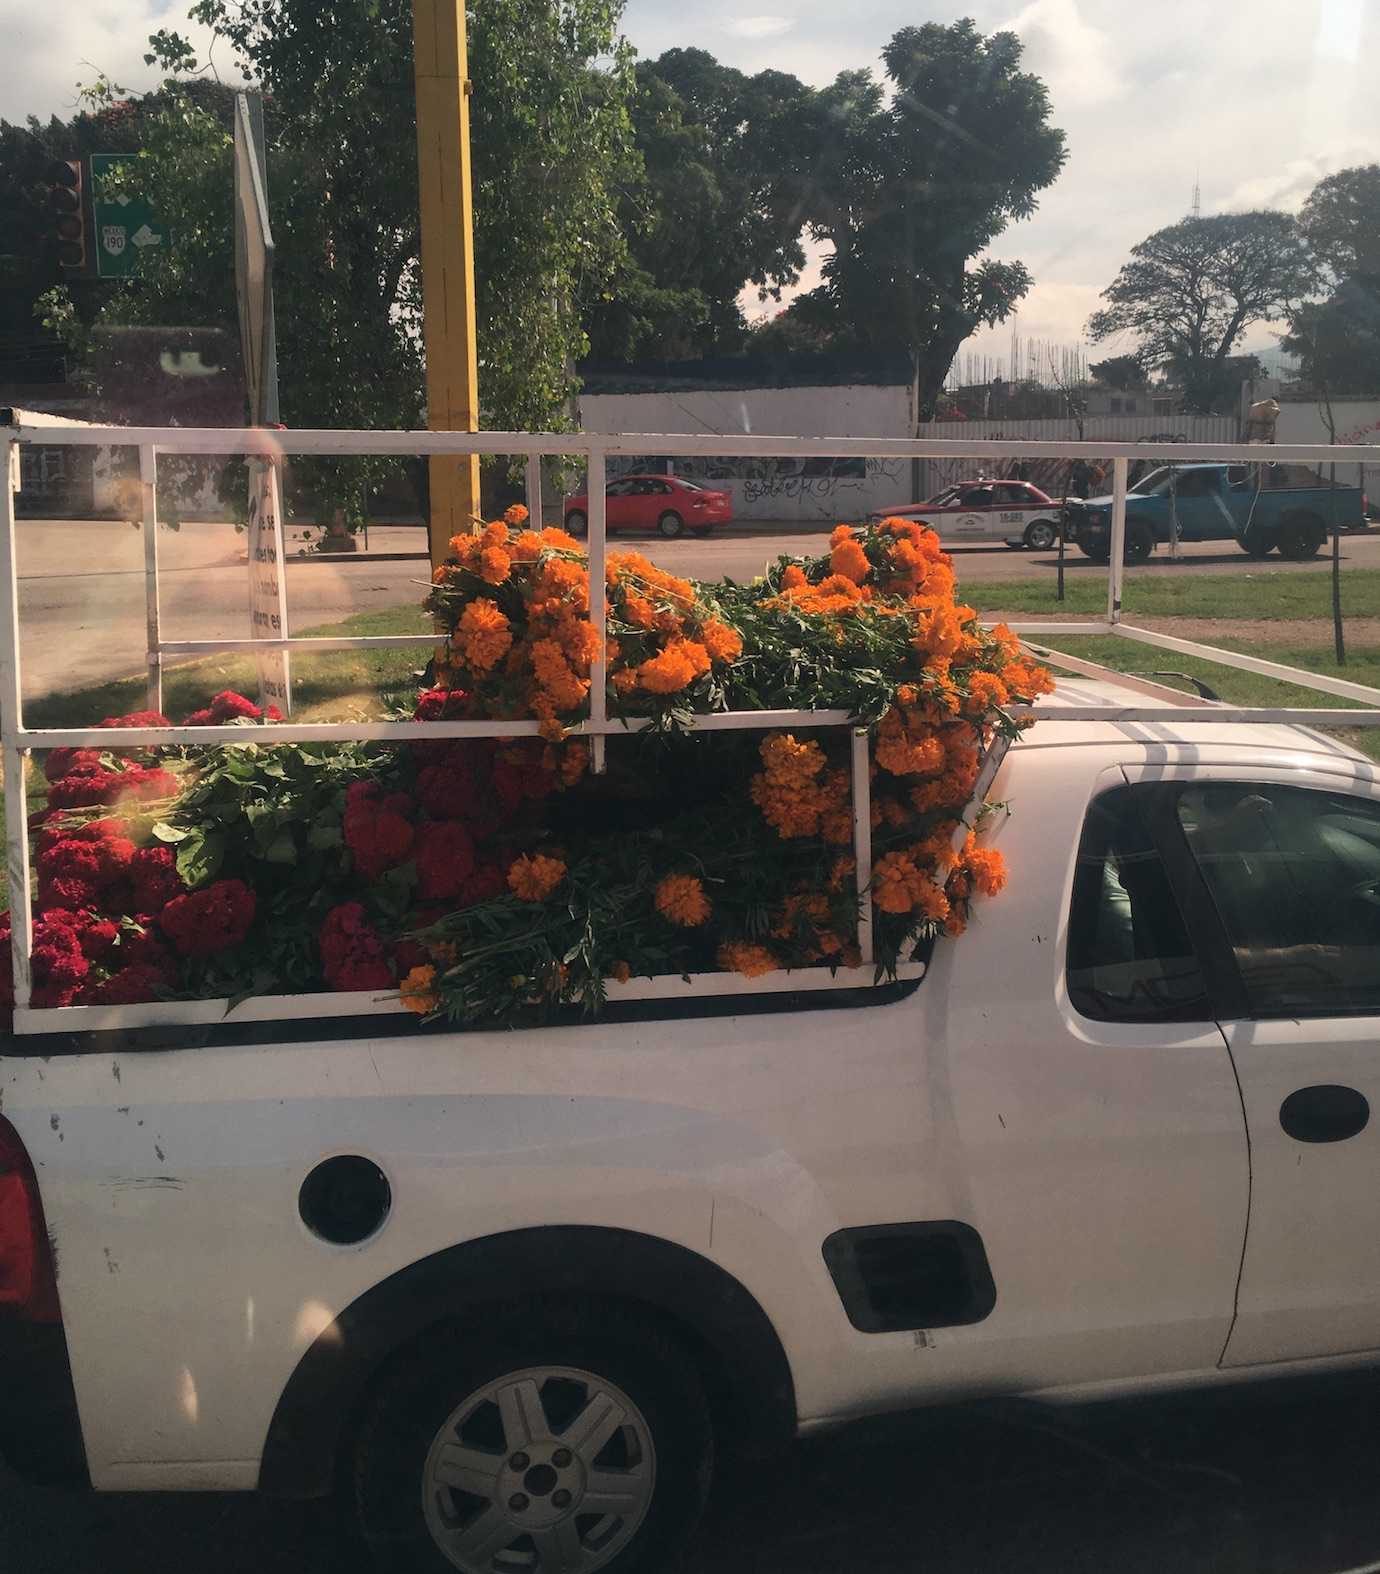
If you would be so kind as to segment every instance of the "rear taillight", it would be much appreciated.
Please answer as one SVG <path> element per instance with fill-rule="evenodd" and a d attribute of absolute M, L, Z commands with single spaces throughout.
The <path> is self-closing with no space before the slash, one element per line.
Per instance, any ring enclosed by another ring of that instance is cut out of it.
<path fill-rule="evenodd" d="M 61 1320 L 51 1248 L 47 1238 L 37 1182 L 27 1152 L 12 1126 L 0 1117 L 0 1314 L 15 1316 L 30 1322 L 55 1322 Z"/>

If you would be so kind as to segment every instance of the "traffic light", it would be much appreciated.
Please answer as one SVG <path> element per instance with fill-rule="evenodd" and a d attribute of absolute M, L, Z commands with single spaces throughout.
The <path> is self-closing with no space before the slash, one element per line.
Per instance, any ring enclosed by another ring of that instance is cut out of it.
<path fill-rule="evenodd" d="M 55 160 L 48 166 L 47 179 L 50 189 L 50 206 L 59 265 L 65 269 L 76 270 L 86 267 L 87 257 L 82 164 L 80 160 Z"/>

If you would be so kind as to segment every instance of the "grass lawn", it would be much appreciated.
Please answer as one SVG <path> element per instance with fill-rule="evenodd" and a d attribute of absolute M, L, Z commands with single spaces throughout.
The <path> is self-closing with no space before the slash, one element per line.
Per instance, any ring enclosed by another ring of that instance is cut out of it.
<path fill-rule="evenodd" d="M 410 674 L 425 665 L 429 653 L 424 645 L 392 650 L 344 651 L 305 655 L 292 653 L 294 720 L 351 719 L 365 711 L 376 718 L 381 705 L 400 703 L 416 690 Z M 254 697 L 257 691 L 256 667 L 252 658 L 226 655 L 201 658 L 164 670 L 164 712 L 177 721 L 204 705 L 215 693 L 229 689 Z M 95 724 L 108 716 L 128 713 L 146 706 L 146 684 L 140 675 L 29 702 L 25 707 L 26 722 L 33 727 L 72 727 Z M 420 609 L 404 607 L 357 614 L 337 624 L 303 630 L 301 637 L 337 637 L 428 633 L 430 621 Z"/>
<path fill-rule="evenodd" d="M 1148 674 L 1169 671 L 1187 673 L 1201 679 L 1225 702 L 1237 704 L 1339 709 L 1354 704 L 1349 700 L 1113 636 L 1047 636 L 1044 642 L 1071 655 L 1098 662 L 1121 671 Z M 1226 648 L 1266 657 L 1273 661 L 1380 688 L 1380 647 L 1349 649 L 1346 667 L 1337 667 L 1331 643 L 1261 648 L 1248 642 L 1223 638 L 1216 642 Z M 1380 728 L 1338 728 L 1337 734 L 1375 759 L 1380 759 Z"/>
<path fill-rule="evenodd" d="M 1185 563 L 1181 578 L 1129 569 L 1124 582 L 1124 612 L 1128 616 L 1178 616 L 1229 619 L 1276 619 L 1331 618 L 1331 576 L 1326 564 L 1314 571 L 1272 570 L 1243 557 L 1241 574 L 1194 575 L 1191 563 Z M 1092 574 L 1081 568 L 1067 575 L 1065 601 L 1056 603 L 1054 577 L 1026 580 L 961 582 L 960 598 L 984 612 L 1105 614 L 1107 590 L 1105 569 Z M 1380 569 L 1343 569 L 1342 580 L 1343 612 L 1350 616 L 1380 616 Z"/>

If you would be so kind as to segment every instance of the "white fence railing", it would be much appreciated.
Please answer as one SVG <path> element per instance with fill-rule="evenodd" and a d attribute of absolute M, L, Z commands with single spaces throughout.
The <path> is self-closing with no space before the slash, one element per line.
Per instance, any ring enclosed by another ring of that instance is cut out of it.
<path fill-rule="evenodd" d="M 1377 463 L 1380 449 L 1290 445 L 1095 443 L 768 437 L 607 434 L 458 433 L 108 427 L 27 423 L 19 412 L 2 438 L 7 451 L 0 497 L 0 699 L 10 876 L 16 1031 L 20 1033 L 173 1024 L 341 1016 L 400 1009 L 397 1000 L 363 993 L 263 997 L 230 1009 L 225 1001 L 166 1002 L 154 1005 L 39 1009 L 30 1006 L 31 903 L 26 763 L 32 751 L 64 747 L 120 748 L 245 743 L 242 727 L 102 728 L 27 728 L 23 720 L 14 498 L 21 445 L 135 446 L 141 454 L 150 708 L 161 709 L 161 673 L 164 657 L 279 649 L 304 652 L 435 644 L 434 635 L 394 635 L 322 639 L 162 640 L 159 620 L 156 484 L 159 454 L 242 455 L 278 462 L 290 455 L 379 455 L 462 454 L 525 455 L 528 505 L 533 521 L 541 521 L 541 456 L 582 454 L 587 462 L 589 579 L 592 587 L 603 584 L 606 552 L 605 477 L 608 456 L 654 452 L 669 456 L 1050 459 L 1112 459 L 1114 503 L 1105 618 L 1080 622 L 1029 620 L 1010 625 L 1018 635 L 1116 634 L 1352 700 L 1366 709 L 1228 708 L 1185 697 L 1182 706 L 1040 704 L 1039 715 L 1086 722 L 1259 721 L 1380 726 L 1380 690 L 1125 625 L 1121 617 L 1128 466 L 1133 458 L 1237 462 Z M 855 986 L 871 980 L 871 897 L 863 890 L 859 925 L 862 968 L 803 972 L 747 981 L 723 975 L 701 975 L 687 986 L 677 977 L 608 985 L 613 999 L 667 998 L 691 990 L 726 994 Z M 536 736 L 540 724 L 532 721 L 275 723 L 274 741 L 415 741 L 425 738 Z M 839 710 L 721 712 L 696 718 L 700 730 L 851 727 L 853 718 Z M 854 728 L 851 750 L 854 854 L 859 872 L 871 869 L 869 760 L 866 730 Z M 603 639 L 591 673 L 589 718 L 570 730 L 590 737 L 594 769 L 602 769 L 607 737 L 647 724 L 608 717 Z M 1128 691 L 1164 693 L 1141 680 L 1126 680 Z M 997 762 L 995 753 L 978 783 L 984 793 Z"/>

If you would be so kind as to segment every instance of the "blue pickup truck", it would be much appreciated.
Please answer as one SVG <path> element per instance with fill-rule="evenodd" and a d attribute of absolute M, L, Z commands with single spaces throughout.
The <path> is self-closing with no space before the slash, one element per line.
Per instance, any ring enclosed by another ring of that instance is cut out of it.
<path fill-rule="evenodd" d="M 1171 542 L 1176 526 L 1180 542 L 1234 540 L 1249 556 L 1264 557 L 1276 548 L 1285 559 L 1302 560 L 1317 554 L 1335 520 L 1343 529 L 1365 527 L 1366 501 L 1358 487 L 1330 486 L 1302 466 L 1190 464 L 1157 468 L 1141 478 L 1127 494 L 1125 561 L 1143 562 L 1159 544 Z M 1068 499 L 1065 506 L 1065 533 L 1088 556 L 1100 562 L 1109 558 L 1112 500 L 1110 494 L 1083 501 Z"/>

